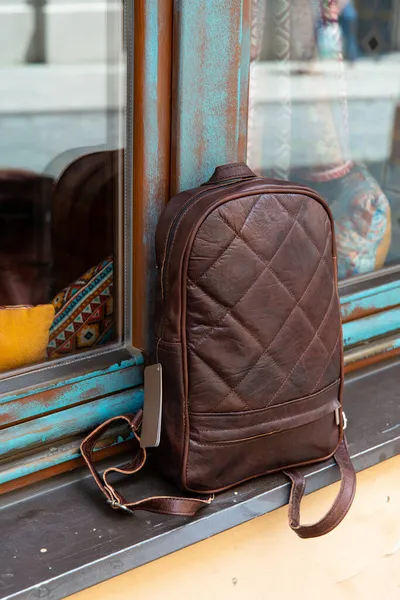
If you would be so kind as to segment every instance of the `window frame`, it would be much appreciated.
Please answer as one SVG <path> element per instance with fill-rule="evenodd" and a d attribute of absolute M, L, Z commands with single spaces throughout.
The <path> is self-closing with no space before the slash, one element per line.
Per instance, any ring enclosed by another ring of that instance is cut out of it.
<path fill-rule="evenodd" d="M 128 67 L 133 76 L 129 92 L 132 98 L 133 121 L 128 117 L 128 130 L 132 128 L 126 160 L 128 206 L 122 226 L 126 229 L 125 248 L 127 280 L 132 282 L 128 305 L 124 307 L 125 319 L 125 344 L 90 352 L 81 360 L 61 361 L 15 373 L 0 380 L 0 460 L 4 474 L 0 482 L 0 493 L 38 479 L 62 472 L 80 464 L 78 447 L 84 433 L 115 413 L 133 412 L 143 404 L 143 357 L 151 352 L 153 338 L 152 319 L 155 274 L 154 235 L 158 217 L 169 197 L 183 189 L 199 185 L 210 177 L 216 165 L 245 160 L 246 155 L 251 33 L 250 0 L 236 0 L 232 3 L 173 0 L 138 0 L 134 5 L 134 32 Z M 400 354 L 399 309 L 400 265 L 339 283 L 347 371 Z M 124 446 L 125 435 L 117 429 L 106 442 L 102 455 L 120 451 Z M 26 442 L 15 450 L 2 451 L 2 438 L 9 442 L 21 432 Z M 36 412 L 21 412 L 33 399 L 39 403 Z M 9 408 L 14 420 L 1 421 L 1 411 Z M 40 431 L 57 431 L 48 438 Z"/>
<path fill-rule="evenodd" d="M 217 3 L 209 5 L 202 12 L 200 0 L 192 0 L 189 6 L 181 3 L 179 17 L 174 28 L 174 87 L 176 97 L 173 106 L 172 174 L 171 179 L 173 192 L 199 185 L 210 177 L 216 165 L 246 160 L 250 65 L 251 59 L 251 0 L 237 0 L 231 4 Z M 373 362 L 400 355 L 400 264 L 339 282 L 339 290 L 342 313 L 345 352 L 344 357 L 346 370 L 354 370 Z M 194 128 L 192 124 L 196 124 L 196 136 L 190 135 Z"/>
<path fill-rule="evenodd" d="M 154 286 L 155 260 L 153 241 L 158 216 L 169 196 L 170 172 L 172 0 L 127 0 L 124 12 L 127 47 L 127 108 L 126 113 L 125 202 L 119 218 L 118 231 L 124 231 L 123 240 L 117 239 L 116 254 L 123 259 L 123 286 L 116 280 L 120 290 L 124 285 L 125 306 L 116 312 L 123 312 L 122 343 L 113 344 L 76 356 L 13 371 L 0 377 L 0 493 L 69 469 L 79 464 L 79 445 L 84 433 L 112 415 L 139 410 L 143 403 L 143 373 L 144 351 L 148 351 L 151 341 L 152 290 Z M 101 457 L 122 450 L 126 433 L 117 429 L 104 441 Z"/>

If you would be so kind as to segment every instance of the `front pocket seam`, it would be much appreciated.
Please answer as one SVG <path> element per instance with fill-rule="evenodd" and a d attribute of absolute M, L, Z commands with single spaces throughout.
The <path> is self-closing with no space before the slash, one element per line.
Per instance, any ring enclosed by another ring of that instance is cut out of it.
<path fill-rule="evenodd" d="M 218 412 L 219 413 L 211 412 L 194 412 L 190 411 L 188 415 L 198 418 L 204 417 L 208 418 L 213 417 L 218 417 L 216 418 L 231 416 L 242 416 L 255 414 L 270 411 L 283 406 L 292 406 L 299 402 L 308 400 L 312 398 L 315 398 L 327 392 L 340 383 L 341 379 L 339 378 L 319 391 L 309 395 L 304 396 L 277 405 L 269 406 L 262 408 L 244 411 Z"/>
<path fill-rule="evenodd" d="M 233 427 L 226 429 L 218 429 L 218 433 L 227 432 L 238 431 L 242 431 L 247 427 Z M 335 399 L 337 406 L 333 410 L 328 412 L 324 415 L 316 419 L 316 421 L 323 417 L 328 415 L 336 410 L 340 407 L 340 403 L 338 399 Z M 322 407 L 318 407 L 300 414 L 303 416 L 305 416 L 317 411 Z M 210 433 L 215 432 L 215 428 L 213 429 L 207 429 L 201 428 L 201 432 Z M 288 420 L 295 418 L 292 416 L 290 417 L 282 418 L 281 421 L 285 420 L 286 421 L 290 421 Z M 266 423 L 262 423 L 254 425 L 248 427 L 255 427 L 259 425 L 263 425 Z M 288 428 L 287 430 L 294 429 L 303 425 L 301 425 L 292 428 Z M 267 433 L 264 435 L 268 435 L 275 432 L 271 432 L 269 434 Z M 273 421 L 268 423 L 267 424 L 275 422 Z M 314 421 L 311 420 L 310 423 Z M 276 420 L 279 421 L 279 419 Z"/>
<path fill-rule="evenodd" d="M 274 435 L 280 435 L 291 432 L 312 425 L 325 418 L 335 413 L 336 407 L 333 411 L 328 413 L 317 419 L 301 425 L 295 427 L 282 430 L 277 430 L 272 432 L 261 434 L 247 438 L 236 440 L 229 440 L 218 442 L 211 442 L 207 443 L 199 442 L 192 438 L 189 440 L 199 446 L 208 446 L 212 447 L 219 446 L 231 445 L 235 445 L 243 443 L 247 443 L 255 440 L 261 438 Z M 340 402 L 339 405 L 340 408 Z"/>

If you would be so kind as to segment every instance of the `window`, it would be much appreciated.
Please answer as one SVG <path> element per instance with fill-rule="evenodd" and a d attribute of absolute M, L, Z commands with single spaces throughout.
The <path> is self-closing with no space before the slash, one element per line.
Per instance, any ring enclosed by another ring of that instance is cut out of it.
<path fill-rule="evenodd" d="M 307 0 L 254 0 L 236 2 L 228 7 L 214 4 L 207 7 L 207 17 L 201 20 L 195 18 L 196 3 L 182 8 L 178 26 L 176 78 L 172 162 L 177 179 L 174 190 L 202 184 L 217 165 L 245 159 L 255 171 L 266 176 L 288 177 L 318 189 L 329 202 L 336 221 L 340 260 L 339 269 L 346 369 L 353 369 L 400 353 L 400 257 L 398 213 L 399 185 L 396 181 L 398 144 L 398 41 L 399 15 L 395 3 L 378 3 L 367 0 L 355 1 L 339 21 L 334 9 L 344 5 L 341 1 Z"/>
<path fill-rule="evenodd" d="M 346 367 L 350 369 L 400 353 L 399 147 L 398 80 L 399 11 L 393 2 L 380 12 L 372 0 L 355 1 L 346 21 L 316 8 L 330 4 L 319 0 L 236 0 L 232 3 L 195 0 L 174 3 L 170 0 L 119 1 L 38 0 L 30 2 L 2 0 L 0 26 L 2 96 L 0 100 L 1 127 L 0 152 L 2 173 L 23 172 L 20 189 L 29 189 L 17 206 L 0 193 L 0 290 L 6 305 L 51 303 L 66 286 L 70 287 L 103 260 L 113 257 L 113 328 L 106 343 L 94 345 L 90 333 L 83 346 L 38 359 L 31 365 L 7 366 L 0 375 L 0 491 L 71 467 L 78 458 L 82 435 L 107 418 L 142 406 L 143 352 L 152 348 L 152 325 L 154 269 L 154 234 L 158 216 L 172 193 L 204 183 L 217 165 L 244 159 L 260 174 L 294 178 L 318 189 L 330 202 L 337 224 L 341 261 L 340 284 Z M 62 203 L 59 221 L 54 193 L 72 169 L 80 166 L 92 156 L 95 165 L 89 193 L 79 184 L 78 203 Z M 124 434 L 115 430 L 104 443 L 106 453 L 117 451 Z M 104 179 L 107 186 L 106 214 L 98 210 Z M 10 268 L 18 274 L 15 287 L 5 285 Z M 4 175 L 0 189 L 6 190 Z"/>
<path fill-rule="evenodd" d="M 169 195 L 172 4 L 115 0 L 85 2 L 57 0 L 9 1 L 0 1 L 0 28 L 2 97 L 0 101 L 0 228 L 0 303 L 12 308 L 0 309 L 0 345 L 9 343 L 4 327 L 12 315 L 22 343 L 35 353 L 18 362 L 3 364 L 0 375 L 0 493 L 76 466 L 83 435 L 107 417 L 138 410 L 142 404 L 143 360 L 141 349 L 148 348 L 151 335 L 151 293 L 154 270 L 153 238 L 158 215 Z M 104 441 L 99 453 L 113 453 L 126 438 L 127 431 L 114 430 Z M 28 317 L 26 306 L 36 306 L 52 304 L 55 314 L 40 315 L 35 319 Z M 37 352 L 40 332 L 42 344 L 40 356 Z M 72 330 L 77 322 L 80 339 Z M 0 358 L 11 354 L 0 350 Z"/>
<path fill-rule="evenodd" d="M 248 162 L 256 171 L 266 176 L 291 179 L 315 188 L 328 202 L 335 218 L 339 280 L 368 273 L 400 263 L 400 152 L 399 148 L 400 106 L 400 14 L 394 3 L 359 0 L 328 2 L 321 0 L 260 0 L 253 3 Z"/>
<path fill-rule="evenodd" d="M 4 371 L 36 362 L 77 355 L 121 339 L 122 331 L 118 313 L 123 314 L 122 285 L 117 284 L 123 273 L 123 254 L 117 250 L 123 241 L 124 231 L 119 225 L 124 206 L 124 167 L 126 79 L 126 51 L 123 27 L 123 3 L 119 1 L 81 3 L 37 0 L 33 2 L 6 2 L 6 18 L 1 19 L 3 87 L 0 102 L 1 123 L 0 154 L 0 305 L 9 307 L 1 315 L 3 332 L 0 369 Z"/>
<path fill-rule="evenodd" d="M 335 220 L 339 285 L 341 295 L 346 369 L 352 369 L 399 353 L 400 251 L 400 164 L 399 160 L 400 70 L 399 48 L 400 14 L 396 3 L 367 0 L 252 0 L 251 5 L 250 75 L 247 160 L 256 172 L 265 176 L 289 179 L 314 188 L 327 200 Z"/>

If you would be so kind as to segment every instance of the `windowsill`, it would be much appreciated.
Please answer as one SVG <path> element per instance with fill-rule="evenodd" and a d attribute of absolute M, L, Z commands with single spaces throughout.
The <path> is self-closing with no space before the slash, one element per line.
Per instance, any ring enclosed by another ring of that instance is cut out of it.
<path fill-rule="evenodd" d="M 286 504 L 288 500 L 289 484 L 284 476 L 276 474 L 255 480 L 217 496 L 216 500 L 193 520 L 138 512 L 133 518 L 110 510 L 86 470 L 81 470 L 0 498 L 0 518 L 2 534 L 0 589 L 0 599 L 45 597 L 51 600 L 62 598 L 240 524 Z M 398 397 L 398 382 L 400 378 L 400 361 L 396 360 L 354 374 L 346 379 L 345 394 L 345 409 L 349 424 L 347 434 L 351 454 L 356 470 L 360 471 L 400 453 L 400 403 Z M 148 472 L 124 488 L 124 494 L 132 498 L 160 492 L 174 493 L 173 488 Z M 309 467 L 307 481 L 310 492 L 328 485 L 338 479 L 338 469 L 330 462 Z"/>

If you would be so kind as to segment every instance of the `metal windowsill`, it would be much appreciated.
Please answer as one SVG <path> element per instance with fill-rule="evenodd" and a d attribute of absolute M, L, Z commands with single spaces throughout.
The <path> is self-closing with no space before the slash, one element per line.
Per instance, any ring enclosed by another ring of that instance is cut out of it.
<path fill-rule="evenodd" d="M 255 480 L 217 496 L 216 500 L 193 520 L 138 512 L 134 517 L 111 511 L 84 469 L 0 498 L 0 519 L 2 538 L 0 554 L 0 599 L 47 598 L 51 600 L 62 598 L 204 539 L 280 507 L 288 502 L 289 486 L 284 476 L 276 474 Z M 345 394 L 345 408 L 349 423 L 347 434 L 350 450 L 356 469 L 360 471 L 400 453 L 400 406 L 399 397 L 400 363 L 398 359 L 355 374 L 346 379 Z M 124 486 L 124 494 L 134 498 L 155 493 L 177 493 L 172 487 L 161 480 L 150 470 L 142 476 Z M 308 491 L 313 491 L 334 482 L 338 477 L 338 469 L 329 462 L 308 468 Z"/>

